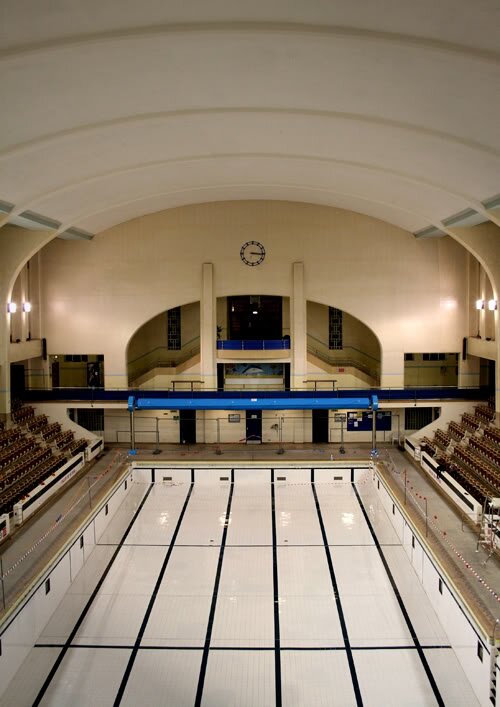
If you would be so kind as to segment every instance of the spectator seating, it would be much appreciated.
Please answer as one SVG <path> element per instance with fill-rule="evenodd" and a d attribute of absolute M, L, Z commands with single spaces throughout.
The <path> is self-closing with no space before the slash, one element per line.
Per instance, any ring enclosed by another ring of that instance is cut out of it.
<path fill-rule="evenodd" d="M 496 464 L 500 471 L 500 444 L 496 444 L 483 438 L 478 438 L 472 437 L 469 442 L 469 446 L 476 451 L 481 456 L 493 464 Z"/>
<path fill-rule="evenodd" d="M 487 440 L 492 442 L 497 445 L 500 445 L 500 430 L 497 428 L 490 428 L 492 427 L 485 429 L 484 434 L 484 438 Z"/>
<path fill-rule="evenodd" d="M 6 430 L 0 434 L 0 450 L 4 449 L 10 446 L 14 442 L 21 438 L 23 436 L 21 430 L 14 428 Z"/>
<path fill-rule="evenodd" d="M 88 441 L 84 439 L 81 439 L 72 441 L 66 449 L 66 453 L 70 456 L 74 456 L 79 453 L 84 451 L 88 444 Z"/>
<path fill-rule="evenodd" d="M 450 444 L 451 440 L 450 435 L 439 429 L 435 433 L 434 438 L 434 442 L 438 447 L 444 451 L 446 451 Z"/>
<path fill-rule="evenodd" d="M 62 450 L 69 446 L 74 439 L 74 433 L 69 430 L 68 431 L 62 432 L 55 437 L 54 441 L 58 449 Z"/>
<path fill-rule="evenodd" d="M 454 422 L 456 421 L 451 421 L 448 426 L 448 433 L 453 440 L 460 442 L 465 436 L 467 431 L 465 427 L 460 423 Z"/>
<path fill-rule="evenodd" d="M 34 408 L 30 406 L 19 408 L 13 412 L 12 417 L 14 421 L 18 424 L 24 425 L 27 424 L 30 419 L 34 417 L 35 413 Z"/>
<path fill-rule="evenodd" d="M 66 456 L 61 454 L 56 457 L 52 456 L 44 461 L 33 470 L 25 474 L 22 479 L 14 483 L 4 490 L 0 490 L 0 514 L 10 512 L 15 503 L 39 484 L 42 480 L 62 467 L 67 461 Z"/>
<path fill-rule="evenodd" d="M 482 505 L 487 498 L 500 497 L 500 430 L 490 425 L 495 416 L 494 409 L 479 404 L 475 409 L 475 416 L 465 412 L 461 417 L 461 422 L 450 421 L 447 432 L 437 429 L 433 438 L 425 437 L 420 440 L 420 449 L 433 458 L 472 496 Z M 451 444 L 453 448 L 451 454 L 447 453 Z"/>
<path fill-rule="evenodd" d="M 21 438 L 20 440 L 13 443 L 4 451 L 0 452 L 0 470 L 5 468 L 12 464 L 36 448 L 36 443 L 34 440 Z"/>
<path fill-rule="evenodd" d="M 495 418 L 495 409 L 488 406 L 481 405 L 475 407 L 475 416 L 480 419 L 484 422 L 488 424 Z"/>
<path fill-rule="evenodd" d="M 462 423 L 469 432 L 475 433 L 480 427 L 481 421 L 473 415 L 469 413 L 463 413 L 462 416 Z"/>
<path fill-rule="evenodd" d="M 20 407 L 18 404 L 13 415 L 17 425 L 7 430 L 0 429 L 0 513 L 10 513 L 16 503 L 46 478 L 63 466 L 67 461 L 80 452 L 84 451 L 88 443 L 85 439 L 75 440 L 73 431 L 61 429 L 60 422 L 49 423 L 46 415 L 36 415 L 33 407 Z M 57 450 L 54 455 L 53 448 Z"/>
<path fill-rule="evenodd" d="M 49 443 L 54 441 L 57 436 L 61 433 L 61 427 L 60 423 L 56 422 L 49 425 L 44 429 L 43 429 L 41 433 L 43 438 L 45 442 Z"/>
<path fill-rule="evenodd" d="M 40 415 L 30 419 L 27 423 L 28 430 L 32 433 L 39 433 L 43 428 L 47 427 L 48 423 L 46 415 Z"/>

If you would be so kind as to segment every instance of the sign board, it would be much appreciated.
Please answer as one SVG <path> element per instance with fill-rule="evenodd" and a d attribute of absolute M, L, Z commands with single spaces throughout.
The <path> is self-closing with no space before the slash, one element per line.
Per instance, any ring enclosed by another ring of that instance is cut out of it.
<path fill-rule="evenodd" d="M 372 412 L 363 412 L 349 412 L 347 420 L 347 431 L 371 431 L 372 429 L 373 421 Z M 390 412 L 385 412 L 378 411 L 376 414 L 376 431 L 391 431 L 391 427 L 392 421 Z"/>
<path fill-rule="evenodd" d="M 347 418 L 346 414 L 342 414 L 336 413 L 334 416 L 334 421 L 337 422 L 345 422 Z"/>
<path fill-rule="evenodd" d="M 231 423 L 239 423 L 241 418 L 240 419 L 240 414 L 228 414 L 228 422 Z"/>

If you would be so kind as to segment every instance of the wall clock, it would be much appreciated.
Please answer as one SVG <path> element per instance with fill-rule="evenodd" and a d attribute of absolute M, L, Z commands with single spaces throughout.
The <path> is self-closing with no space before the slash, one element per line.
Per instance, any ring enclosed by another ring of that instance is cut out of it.
<path fill-rule="evenodd" d="M 256 266 L 262 263 L 265 257 L 265 248 L 260 242 L 251 240 L 243 244 L 240 251 L 240 257 L 243 262 L 244 263 L 249 266 Z"/>

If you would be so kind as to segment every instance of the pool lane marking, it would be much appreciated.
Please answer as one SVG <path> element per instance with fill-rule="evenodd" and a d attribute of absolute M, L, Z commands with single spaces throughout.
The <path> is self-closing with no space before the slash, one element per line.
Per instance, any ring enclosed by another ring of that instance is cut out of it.
<path fill-rule="evenodd" d="M 351 647 L 348 634 L 347 627 L 340 597 L 332 559 L 322 515 L 320 505 L 315 486 L 315 481 L 311 485 L 321 530 L 333 591 L 345 646 L 347 659 L 351 676 L 352 683 L 357 705 L 361 707 L 363 703 L 362 697 Z"/>
<path fill-rule="evenodd" d="M 220 547 L 216 574 L 206 634 L 203 649 L 203 653 L 201 662 L 195 701 L 195 707 L 200 707 L 203 693 L 207 667 L 216 608 L 225 548 L 228 528 L 230 520 L 231 507 L 234 489 L 234 469 L 231 469 L 231 475 L 230 488 L 223 530 Z"/>
<path fill-rule="evenodd" d="M 275 484 L 275 470 L 271 468 L 271 502 L 272 524 L 272 550 L 273 572 L 273 597 L 274 619 L 274 651 L 275 673 L 275 693 L 276 707 L 281 707 L 282 703 L 281 666 L 280 645 L 280 630 L 279 607 L 279 588 L 278 577 L 277 544 L 276 511 Z"/>
<path fill-rule="evenodd" d="M 92 604 L 103 584 L 114 562 L 144 505 L 154 485 L 151 483 L 132 518 L 98 582 L 81 613 L 56 660 L 38 693 L 33 703 L 33 707 L 37 707 L 41 702 L 68 650 L 90 609 Z"/>
<path fill-rule="evenodd" d="M 437 702 L 442 707 L 446 707 L 441 695 L 439 689 L 425 655 L 398 588 L 379 542 L 358 491 L 353 482 L 352 486 L 366 522 L 389 580 L 415 646 Z"/>
<path fill-rule="evenodd" d="M 139 647 L 146 629 L 149 620 L 163 579 L 184 517 L 193 489 L 194 484 L 191 483 L 168 548 L 168 550 L 164 559 L 144 616 L 123 676 L 115 698 L 114 705 L 116 706 L 120 704 L 122 699 L 136 659 Z"/>

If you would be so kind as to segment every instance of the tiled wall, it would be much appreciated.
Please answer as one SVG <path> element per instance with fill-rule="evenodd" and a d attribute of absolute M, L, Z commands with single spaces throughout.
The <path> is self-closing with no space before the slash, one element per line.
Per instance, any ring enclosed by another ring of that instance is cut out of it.
<path fill-rule="evenodd" d="M 101 504 L 91 519 L 87 521 L 70 546 L 63 551 L 36 583 L 22 602 L 7 615 L 0 627 L 0 695 L 19 668 L 73 581 L 94 548 L 97 541 L 106 528 L 118 508 L 130 490 L 132 478 L 130 472 L 113 490 L 106 502 Z M 48 592 L 47 580 L 51 586 Z M 104 512 L 107 503 L 108 513 Z"/>
<path fill-rule="evenodd" d="M 431 556 L 417 532 L 404 516 L 396 500 L 389 491 L 381 477 L 376 473 L 374 483 L 383 505 L 423 587 L 446 632 L 459 661 L 481 704 L 490 707 L 489 697 L 491 648 L 487 639 L 470 614 L 446 575 Z M 478 658 L 478 643 L 482 646 L 483 659 Z M 440 590 L 440 579 L 441 583 L 442 594 Z"/>

